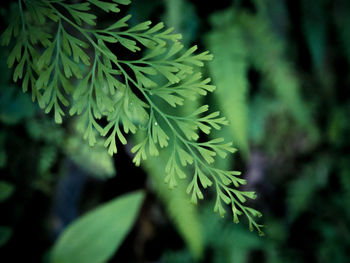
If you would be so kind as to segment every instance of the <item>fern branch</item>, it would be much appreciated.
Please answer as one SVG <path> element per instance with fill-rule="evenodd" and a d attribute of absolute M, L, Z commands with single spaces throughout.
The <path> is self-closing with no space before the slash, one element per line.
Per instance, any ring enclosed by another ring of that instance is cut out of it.
<path fill-rule="evenodd" d="M 185 117 L 179 110 L 174 114 L 169 110 L 164 110 L 163 103 L 174 108 L 185 103 L 186 98 L 194 98 L 198 95 L 204 96 L 216 88 L 210 84 L 210 78 L 204 79 L 197 69 L 213 58 L 208 52 L 196 53 L 197 45 L 185 50 L 179 41 L 181 35 L 172 33 L 173 28 L 165 29 L 162 22 L 152 26 L 149 20 L 129 28 L 127 22 L 131 16 L 125 16 L 104 29 L 95 29 L 96 17 L 90 10 L 91 4 L 107 12 L 119 13 L 118 4 L 124 4 L 129 1 L 115 0 L 109 2 L 94 0 L 73 4 L 61 0 L 51 1 L 35 1 L 23 0 L 31 19 L 27 21 L 22 8 L 22 1 L 18 3 L 22 21 L 22 30 L 17 37 L 18 21 L 9 26 L 2 36 L 2 43 L 8 45 L 11 41 L 12 36 L 18 40 L 9 58 L 10 68 L 18 61 L 14 74 L 14 80 L 22 79 L 24 63 L 28 66 L 23 81 L 23 91 L 27 90 L 30 80 L 33 95 L 45 109 L 46 114 L 53 110 L 56 123 L 63 123 L 64 107 L 69 107 L 69 114 L 79 116 L 77 127 L 92 147 L 96 142 L 96 133 L 106 137 L 104 145 L 111 156 L 117 152 L 116 142 L 117 138 L 123 145 L 127 143 L 127 134 L 145 131 L 145 137 L 131 149 L 134 154 L 133 162 L 138 165 L 149 156 L 157 156 L 161 154 L 167 157 L 165 168 L 165 180 L 171 189 L 177 185 L 177 178 L 184 179 L 188 168 L 194 173 L 187 189 L 193 203 L 204 198 L 200 187 L 209 188 L 214 182 L 217 195 L 215 209 L 222 217 L 225 212 L 222 202 L 231 205 L 234 221 L 238 223 L 238 216 L 245 214 L 249 221 L 250 229 L 254 227 L 261 233 L 260 226 L 252 218 L 261 214 L 255 210 L 244 205 L 246 198 L 256 198 L 254 192 L 244 192 L 236 189 L 246 181 L 238 176 L 239 172 L 222 170 L 212 166 L 217 156 L 224 159 L 227 154 L 236 152 L 231 143 L 226 143 L 221 137 L 199 143 L 199 130 L 209 135 L 212 128 L 219 129 L 228 122 L 219 112 L 207 113 L 209 106 L 203 105 Z M 145 51 L 145 55 L 136 60 L 120 60 L 107 45 L 116 44 L 132 52 Z M 47 18 L 57 27 L 48 33 L 41 29 Z M 107 125 L 103 127 L 98 121 L 103 118 L 107 120 Z M 160 149 L 172 146 L 167 154 Z M 69 32 L 70 27 L 77 31 L 76 36 Z M 72 79 L 78 83 L 74 89 L 71 83 Z M 84 28 L 85 23 L 94 28 Z M 38 33 L 29 34 L 28 29 Z M 70 98 L 74 99 L 70 106 Z"/>

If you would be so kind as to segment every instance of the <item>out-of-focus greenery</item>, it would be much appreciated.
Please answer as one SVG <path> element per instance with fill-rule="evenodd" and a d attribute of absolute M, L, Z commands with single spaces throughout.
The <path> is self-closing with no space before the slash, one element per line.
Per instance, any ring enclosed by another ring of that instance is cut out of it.
<path fill-rule="evenodd" d="M 350 230 L 349 205 L 350 160 L 347 151 L 349 144 L 348 136 L 349 128 L 349 56 L 349 23 L 350 5 L 345 1 L 290 1 L 265 0 L 261 1 L 234 1 L 223 8 L 210 14 L 206 22 L 210 29 L 205 28 L 204 42 L 216 57 L 208 68 L 218 89 L 213 98 L 219 109 L 223 110 L 231 122 L 228 133 L 234 136 L 237 146 L 242 152 L 243 159 L 238 163 L 245 167 L 249 183 L 258 189 L 267 234 L 265 238 L 258 238 L 239 226 L 232 226 L 226 222 L 214 223 L 206 210 L 202 215 L 207 251 L 207 262 L 347 262 Z M 163 257 L 164 262 L 192 262 L 186 250 L 167 252 Z"/>
<path fill-rule="evenodd" d="M 350 242 L 350 135 L 350 74 L 350 3 L 346 0 L 292 1 L 270 0 L 237 0 L 207 3 L 195 0 L 133 1 L 129 10 L 133 17 L 133 23 L 146 20 L 163 21 L 183 35 L 183 45 L 198 44 L 213 53 L 214 59 L 203 72 L 211 77 L 217 89 L 206 102 L 225 113 L 231 124 L 219 133 L 226 138 L 233 138 L 240 157 L 222 160 L 219 165 L 226 169 L 239 167 L 248 183 L 247 188 L 256 190 L 259 198 L 253 202 L 264 213 L 262 218 L 266 235 L 262 238 L 250 232 L 244 224 L 234 224 L 229 216 L 219 220 L 212 212 L 210 201 L 214 197 L 207 193 L 206 201 L 197 206 L 191 205 L 181 182 L 176 189 L 171 190 L 162 182 L 164 163 L 159 157 L 146 160 L 144 170 L 147 176 L 144 186 L 149 195 L 135 227 L 110 262 L 156 261 L 161 262 L 222 262 L 246 263 L 251 262 L 283 263 L 296 262 L 348 262 Z M 31 103 L 30 98 L 16 89 L 11 81 L 3 58 L 1 61 L 0 119 L 1 123 L 0 144 L 1 194 L 6 215 L 0 222 L 0 245 L 4 251 L 13 249 L 18 244 L 23 228 L 18 228 L 25 198 L 30 198 L 25 189 L 29 188 L 44 195 L 43 200 L 55 200 L 55 190 L 67 172 L 67 159 L 92 177 L 94 184 L 117 184 L 122 177 L 134 178 L 129 183 L 140 179 L 141 169 L 137 174 L 128 172 L 132 161 L 118 164 L 103 152 L 102 148 L 86 148 L 71 125 L 60 127 L 50 121 Z M 81 211 L 104 202 L 98 196 L 101 192 L 84 192 Z M 46 258 L 45 254 L 54 244 L 47 236 L 41 251 L 33 249 L 32 259 Z M 53 231 L 44 220 L 36 231 Z M 124 150 L 127 157 L 130 150 L 127 144 Z M 28 178 L 24 183 L 21 174 L 25 174 Z M 6 203 L 19 208 L 12 210 Z"/>
<path fill-rule="evenodd" d="M 138 214 L 139 209 L 145 195 L 141 192 L 135 192 L 119 197 L 103 205 L 83 216 L 70 225 L 60 236 L 52 251 L 52 262 L 57 263 L 92 262 L 90 263 L 101 262 L 105 262 L 114 254 L 115 250 L 119 247 L 132 226 Z"/>

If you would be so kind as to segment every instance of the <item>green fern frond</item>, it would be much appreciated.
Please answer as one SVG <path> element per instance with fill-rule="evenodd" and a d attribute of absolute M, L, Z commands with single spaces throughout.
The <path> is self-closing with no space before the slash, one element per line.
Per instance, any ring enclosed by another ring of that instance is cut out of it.
<path fill-rule="evenodd" d="M 149 156 L 161 155 L 161 148 L 169 147 L 170 152 L 165 170 L 165 180 L 171 189 L 177 185 L 177 180 L 186 178 L 185 167 L 190 166 L 194 175 L 187 189 L 193 203 L 204 198 L 201 188 L 215 187 L 217 193 L 215 209 L 222 217 L 225 213 L 224 203 L 231 205 L 235 223 L 238 222 L 238 216 L 244 214 L 248 217 L 251 230 L 254 226 L 261 233 L 260 227 L 253 218 L 261 214 L 243 204 L 247 198 L 255 198 L 255 193 L 243 192 L 235 189 L 246 181 L 238 177 L 239 173 L 217 169 L 212 165 L 217 157 L 224 158 L 227 154 L 235 151 L 231 144 L 219 139 L 203 142 L 199 142 L 199 131 L 209 134 L 212 128 L 219 129 L 228 122 L 218 112 L 208 113 L 208 106 L 201 106 L 190 115 L 185 116 L 171 109 L 183 105 L 185 97 L 203 96 L 214 90 L 209 79 L 204 79 L 199 72 L 204 63 L 212 59 L 212 55 L 207 52 L 197 53 L 197 45 L 185 50 L 180 41 L 181 35 L 172 33 L 172 28 L 166 29 L 162 22 L 153 26 L 149 20 L 131 27 L 128 26 L 129 15 L 121 18 L 105 28 L 97 28 L 97 17 L 92 11 L 92 7 L 97 7 L 103 11 L 119 13 L 119 4 L 128 4 L 129 1 L 116 0 L 109 2 L 94 0 L 75 4 L 60 0 L 19 0 L 17 7 L 18 18 L 11 23 L 2 36 L 2 44 L 13 46 L 8 59 L 8 66 L 14 68 L 13 80 L 21 83 L 24 91 L 31 89 L 33 100 L 37 100 L 46 113 L 53 112 L 56 123 L 62 123 L 67 108 L 71 115 L 79 115 L 77 127 L 92 147 L 97 142 L 97 133 L 106 137 L 105 145 L 111 155 L 117 152 L 116 139 L 123 144 L 127 143 L 127 134 L 145 131 L 145 137 L 131 149 L 135 155 L 133 161 L 137 166 Z M 140 56 L 139 60 L 121 60 L 122 55 L 113 53 L 113 45 Z M 107 126 L 102 125 L 101 118 L 107 120 Z"/>
<path fill-rule="evenodd" d="M 212 51 L 216 59 L 209 64 L 210 71 L 213 76 L 213 82 L 217 85 L 218 89 L 215 95 L 221 103 L 220 108 L 228 119 L 230 123 L 229 128 L 233 136 L 235 145 L 240 148 L 244 155 L 248 155 L 249 151 L 247 131 L 248 127 L 247 118 L 248 120 L 248 104 L 247 99 L 249 83 L 247 74 L 249 66 L 247 52 L 240 28 L 231 24 L 229 27 L 222 27 L 209 34 L 207 40 L 209 49 Z"/>
<path fill-rule="evenodd" d="M 239 19 L 245 33 L 246 45 L 249 50 L 250 59 L 259 71 L 261 71 L 272 88 L 275 94 L 290 112 L 294 119 L 304 128 L 309 132 L 313 139 L 317 139 L 318 133 L 313 122 L 309 111 L 303 100 L 302 95 L 300 90 L 301 84 L 297 77 L 297 73 L 285 57 L 285 47 L 283 41 L 280 40 L 273 31 L 265 17 L 258 15 L 254 16 L 242 13 Z"/>

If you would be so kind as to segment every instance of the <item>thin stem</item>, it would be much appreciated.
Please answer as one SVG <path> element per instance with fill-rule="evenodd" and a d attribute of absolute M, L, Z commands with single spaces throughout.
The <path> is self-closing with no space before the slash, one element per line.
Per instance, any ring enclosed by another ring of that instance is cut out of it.
<path fill-rule="evenodd" d="M 20 13 L 20 15 L 22 22 L 22 29 L 24 33 L 26 33 L 25 22 L 23 11 L 22 4 L 22 0 L 18 0 L 19 9 Z"/>
<path fill-rule="evenodd" d="M 95 42 L 85 31 L 89 31 L 79 26 L 63 15 L 51 4 L 48 5 L 52 8 L 52 9 L 56 11 L 56 12 L 59 17 L 67 22 L 75 28 L 91 43 L 95 49 L 106 55 L 109 55 L 105 53 Z M 63 4 L 59 3 L 57 3 L 61 5 Z"/>

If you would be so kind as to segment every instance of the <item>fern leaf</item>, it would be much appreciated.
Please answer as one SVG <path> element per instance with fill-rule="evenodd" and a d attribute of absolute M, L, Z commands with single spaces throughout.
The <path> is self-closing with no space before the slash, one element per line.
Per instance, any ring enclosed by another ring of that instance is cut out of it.
<path fill-rule="evenodd" d="M 214 94 L 221 103 L 221 107 L 220 108 L 228 119 L 229 123 L 229 128 L 234 139 L 234 144 L 239 148 L 245 156 L 249 153 L 248 143 L 247 128 L 248 111 L 247 104 L 247 95 L 248 91 L 247 74 L 248 67 L 247 54 L 239 28 L 232 26 L 231 28 L 219 30 L 209 34 L 208 39 L 208 46 L 215 56 L 215 59 L 208 65 L 214 82 L 218 88 L 217 92 Z"/>
<path fill-rule="evenodd" d="M 204 95 L 214 90 L 209 78 L 204 79 L 199 70 L 213 57 L 206 51 L 198 54 L 196 45 L 186 50 L 180 42 L 181 35 L 174 33 L 172 28 L 165 28 L 163 23 L 153 24 L 148 21 L 129 27 L 127 22 L 130 17 L 126 16 L 104 28 L 95 27 L 97 19 L 91 4 L 106 12 L 119 13 L 119 4 L 128 4 L 130 1 L 118 0 L 111 1 L 90 0 L 86 2 L 76 3 L 43 0 L 43 1 L 19 1 L 18 8 L 20 23 L 16 19 L 3 34 L 2 43 L 13 47 L 8 60 L 9 67 L 14 67 L 14 81 L 23 80 L 25 91 L 31 88 L 32 96 L 47 113 L 53 112 L 56 123 L 62 123 L 66 108 L 72 116 L 78 116 L 77 127 L 92 147 L 97 143 L 99 135 L 106 137 L 104 144 L 111 156 L 117 152 L 117 139 L 123 144 L 127 143 L 127 134 L 145 131 L 145 137 L 131 149 L 135 155 L 133 161 L 136 165 L 140 165 L 151 156 L 164 155 L 166 160 L 165 179 L 171 188 L 179 184 L 176 180 L 185 178 L 190 170 L 193 175 L 188 191 L 192 196 L 191 200 L 195 203 L 204 196 L 200 188 L 214 186 L 217 192 L 216 210 L 222 215 L 224 210 L 223 203 L 231 205 L 235 221 L 238 215 L 244 214 L 248 217 L 250 226 L 254 226 L 260 232 L 260 226 L 252 218 L 258 214 L 243 204 L 246 198 L 256 198 L 253 194 L 240 191 L 236 189 L 244 180 L 239 179 L 236 173 L 215 168 L 213 164 L 217 158 L 224 158 L 227 154 L 235 151 L 231 144 L 220 139 L 199 143 L 199 130 L 209 134 L 212 128 L 218 130 L 228 122 L 219 112 L 207 113 L 208 107 L 200 107 L 187 116 L 180 110 L 173 109 L 182 105 L 187 97 L 193 98 Z M 122 60 L 112 50 L 113 44 L 131 53 L 145 52 L 146 55 L 134 60 Z M 56 26 L 45 32 L 43 26 L 48 17 Z M 29 31 L 38 28 L 38 37 L 29 37 Z M 171 154 L 164 154 L 161 148 L 172 148 Z M 102 125 L 101 119 L 107 121 L 106 126 Z M 224 177 L 230 177 L 230 184 Z M 73 88 L 73 81 L 77 83 Z"/>

